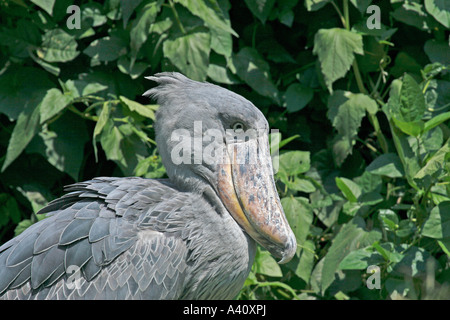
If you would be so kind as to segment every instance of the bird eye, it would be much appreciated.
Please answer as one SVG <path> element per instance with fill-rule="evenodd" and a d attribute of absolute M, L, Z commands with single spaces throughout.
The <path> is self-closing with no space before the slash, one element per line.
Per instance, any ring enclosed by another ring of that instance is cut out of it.
<path fill-rule="evenodd" d="M 236 122 L 232 125 L 232 129 L 235 131 L 243 131 L 244 129 L 244 124 L 241 122 Z"/>

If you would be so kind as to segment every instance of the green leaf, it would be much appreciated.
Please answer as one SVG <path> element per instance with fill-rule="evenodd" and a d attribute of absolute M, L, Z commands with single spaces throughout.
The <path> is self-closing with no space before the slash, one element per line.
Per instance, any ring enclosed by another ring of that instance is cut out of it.
<path fill-rule="evenodd" d="M 211 42 L 210 33 L 204 29 L 200 28 L 197 31 L 187 34 L 169 38 L 163 43 L 163 50 L 164 54 L 171 62 L 175 66 L 188 77 L 200 81 L 204 81 L 207 76 L 209 61 L 209 56 L 211 48 Z"/>
<path fill-rule="evenodd" d="M 87 48 L 83 52 L 94 60 L 105 61 L 112 61 L 117 59 L 122 55 L 126 54 L 126 45 L 123 40 L 115 36 L 113 37 L 108 36 L 100 39 L 97 39 L 91 42 Z"/>
<path fill-rule="evenodd" d="M 31 220 L 29 219 L 24 219 L 17 225 L 14 231 L 15 236 L 18 236 L 20 234 L 33 224 Z"/>
<path fill-rule="evenodd" d="M 161 6 L 161 1 L 147 3 L 138 13 L 137 18 L 133 21 L 132 26 L 130 32 L 130 40 L 131 56 L 135 59 L 139 50 L 146 41 L 150 33 L 152 27 L 155 21 L 157 15 L 160 10 Z M 125 0 L 121 1 L 127 3 L 132 1 Z"/>
<path fill-rule="evenodd" d="M 413 26 L 421 30 L 431 30 L 436 23 L 429 17 L 423 7 L 423 4 L 416 1 L 410 1 L 402 3 L 404 4 L 393 11 L 390 15 L 395 18 L 395 19 L 404 23 L 408 25 Z"/>
<path fill-rule="evenodd" d="M 444 122 L 450 119 L 450 111 L 448 112 L 442 113 L 436 116 L 435 116 L 426 122 L 425 122 L 423 130 L 423 134 L 424 133 L 430 130 Z"/>
<path fill-rule="evenodd" d="M 298 244 L 303 244 L 305 241 L 309 233 L 310 226 L 313 220 L 313 214 L 312 209 L 307 198 L 299 197 L 286 197 L 281 199 L 281 203 L 285 212 L 288 221 L 296 237 Z"/>
<path fill-rule="evenodd" d="M 369 114 L 375 115 L 378 111 L 379 109 L 377 104 L 374 99 L 365 94 L 359 93 L 357 94 L 351 94 L 350 98 L 354 104 L 358 104 L 364 106 L 366 110 Z"/>
<path fill-rule="evenodd" d="M 31 58 L 45 70 L 50 73 L 56 76 L 59 76 L 61 69 L 58 67 L 49 63 L 48 63 L 34 55 L 31 55 Z"/>
<path fill-rule="evenodd" d="M 208 77 L 212 79 L 214 81 L 218 83 L 229 84 L 237 84 L 242 82 L 234 75 L 231 72 L 225 65 L 220 65 L 210 62 L 207 73 Z"/>
<path fill-rule="evenodd" d="M 352 26 L 352 31 L 355 31 L 364 35 L 366 35 L 373 36 L 375 40 L 379 43 L 379 41 L 383 41 L 387 40 L 392 37 L 393 34 L 397 32 L 398 28 L 390 28 L 380 23 L 380 28 L 369 29 L 367 25 L 366 20 L 362 20 Z M 384 54 L 384 50 L 382 46 L 381 45 L 381 48 Z M 364 49 L 367 50 L 367 48 Z"/>
<path fill-rule="evenodd" d="M 361 120 L 365 115 L 365 107 L 359 104 L 356 98 L 358 96 L 349 92 L 338 90 L 331 95 L 328 100 L 328 111 L 327 115 L 333 126 L 337 129 L 339 134 L 350 140 L 358 133 L 358 129 L 361 124 Z"/>
<path fill-rule="evenodd" d="M 212 31 L 211 29 L 211 49 L 215 51 L 217 53 L 226 57 L 230 57 L 232 54 L 232 48 L 233 42 L 231 34 L 227 32 L 226 31 L 213 29 Z"/>
<path fill-rule="evenodd" d="M 360 187 L 363 193 L 380 192 L 382 188 L 383 183 L 382 178 L 378 175 L 373 174 L 367 171 L 363 171 L 365 172 L 359 177 L 353 179 Z"/>
<path fill-rule="evenodd" d="M 254 90 L 261 95 L 270 98 L 279 104 L 278 91 L 276 87 L 270 79 L 270 68 L 268 64 L 255 49 L 249 47 L 245 47 L 240 50 L 238 54 L 233 55 L 233 62 L 236 68 L 237 75 L 243 80 Z"/>
<path fill-rule="evenodd" d="M 293 182 L 289 181 L 287 185 L 289 189 L 307 193 L 315 192 L 316 188 L 312 182 L 310 180 L 297 177 L 295 177 Z"/>
<path fill-rule="evenodd" d="M 155 120 L 155 115 L 153 110 L 152 109 L 137 102 L 130 100 L 123 96 L 119 96 L 120 100 L 132 111 L 136 112 L 141 115 L 145 117 L 150 119 Z"/>
<path fill-rule="evenodd" d="M 426 108 L 425 99 L 421 89 L 412 76 L 406 74 L 404 75 L 400 94 L 400 108 L 397 112 L 396 117 L 398 116 L 400 121 L 409 122 L 415 122 L 421 120 Z"/>
<path fill-rule="evenodd" d="M 425 276 L 427 269 L 427 264 L 428 260 L 434 260 L 435 267 L 437 266 L 437 262 L 430 253 L 423 248 L 414 246 L 409 247 L 405 250 L 406 245 L 401 245 L 402 254 L 403 256 L 401 260 L 394 264 L 391 274 L 395 276 L 405 277 L 412 277 Z"/>
<path fill-rule="evenodd" d="M 284 9 L 279 12 L 278 17 L 279 21 L 283 24 L 289 27 L 292 27 L 295 16 L 293 10 L 289 9 Z"/>
<path fill-rule="evenodd" d="M 416 230 L 417 229 L 415 225 L 412 221 L 408 220 L 404 219 L 406 220 L 401 220 L 398 225 L 398 228 L 395 232 L 395 233 L 398 237 L 402 237 L 405 238 L 411 236 Z"/>
<path fill-rule="evenodd" d="M 394 231 L 398 229 L 399 225 L 398 226 L 399 221 L 398 216 L 395 212 L 390 209 L 383 209 L 379 211 L 379 213 L 378 217 L 384 228 L 390 231 Z"/>
<path fill-rule="evenodd" d="M 304 151 L 287 151 L 289 152 L 282 153 L 279 158 L 279 171 L 285 172 L 288 175 L 294 175 L 307 172 L 310 168 L 310 152 Z"/>
<path fill-rule="evenodd" d="M 450 258 L 450 238 L 445 238 L 447 239 L 439 240 L 437 241 L 442 250 L 444 251 L 448 258 L 449 256 Z"/>
<path fill-rule="evenodd" d="M 0 196 L 0 226 L 7 226 L 10 221 L 10 220 L 14 223 L 16 224 L 20 222 L 21 218 L 21 211 L 20 211 L 16 200 L 10 195 L 6 193 L 1 193 Z"/>
<path fill-rule="evenodd" d="M 439 205 L 433 208 L 428 219 L 425 222 L 422 231 L 422 235 L 432 238 L 437 239 L 441 239 L 450 237 L 450 201 L 446 201 L 439 204 Z"/>
<path fill-rule="evenodd" d="M 25 186 L 19 188 L 20 193 L 30 202 L 33 213 L 36 213 L 48 204 L 46 197 L 50 198 L 52 197 L 48 189 L 44 187 L 40 184 L 35 181 L 29 183 Z M 47 175 L 40 177 L 46 181 Z M 49 163 L 45 165 L 50 166 Z M 32 178 L 28 181 L 33 180 Z M 32 168 L 35 170 L 37 168 Z"/>
<path fill-rule="evenodd" d="M 222 31 L 238 37 L 238 35 L 232 28 L 228 17 L 225 16 L 217 1 L 218 0 L 197 1 L 199 0 L 174 0 L 174 2 L 179 3 L 186 7 L 191 13 L 197 16 L 202 19 L 210 30 L 216 30 L 218 34 Z"/>
<path fill-rule="evenodd" d="M 450 28 L 450 6 L 447 0 L 425 0 L 424 4 L 427 11 L 429 13 L 439 22 L 447 28 Z"/>
<path fill-rule="evenodd" d="M 430 39 L 425 42 L 424 49 L 425 52 L 432 63 L 440 63 L 444 66 L 446 66 L 450 65 L 450 58 L 448 53 L 449 47 L 449 46 L 448 42 L 444 41 L 438 41 L 435 39 Z"/>
<path fill-rule="evenodd" d="M 110 106 L 108 101 L 104 103 L 101 111 L 94 129 L 92 140 L 93 144 L 94 152 L 96 160 L 97 161 L 98 159 L 96 137 L 101 133 L 109 118 L 110 112 Z"/>
<path fill-rule="evenodd" d="M 315 246 L 314 242 L 310 240 L 306 240 L 300 247 L 302 248 L 300 256 L 300 259 L 295 271 L 295 274 L 302 279 L 307 283 L 309 282 L 314 265 L 315 251 Z"/>
<path fill-rule="evenodd" d="M 100 137 L 101 146 L 105 152 L 107 159 L 115 161 L 118 164 L 124 175 L 132 175 L 135 171 L 135 169 L 140 160 L 149 156 L 147 145 L 143 143 L 141 138 L 137 135 L 135 126 L 130 123 L 121 124 L 117 127 L 112 119 L 108 119 L 105 124 L 101 132 Z"/>
<path fill-rule="evenodd" d="M 120 4 L 122 11 L 122 13 L 123 27 L 126 28 L 129 19 L 133 13 L 135 9 L 139 6 L 142 1 L 143 0 L 120 0 Z"/>
<path fill-rule="evenodd" d="M 14 236 L 18 236 L 20 234 L 32 225 L 35 223 L 31 220 L 29 219 L 25 219 L 18 223 L 18 224 L 14 230 Z M 42 220 L 46 218 L 46 216 L 42 214 L 43 215 L 37 215 L 37 219 L 38 221 Z"/>
<path fill-rule="evenodd" d="M 344 257 L 348 255 L 351 251 L 372 245 L 377 240 L 381 239 L 381 233 L 377 230 L 367 231 L 365 228 L 365 221 L 360 217 L 356 216 L 346 224 L 344 224 L 339 232 L 333 240 L 332 244 L 325 257 L 323 267 L 321 271 L 321 282 L 320 289 L 323 294 L 333 281 L 335 277 L 335 273 L 338 269 L 340 264 Z"/>
<path fill-rule="evenodd" d="M 376 192 L 371 192 L 367 193 L 363 193 L 359 196 L 358 201 L 358 203 L 363 204 L 367 206 L 373 206 L 377 204 L 382 202 L 384 199 L 384 198 L 380 193 Z"/>
<path fill-rule="evenodd" d="M 333 138 L 332 147 L 333 156 L 335 163 L 338 167 L 342 165 L 348 155 L 352 153 L 353 146 L 355 142 L 354 140 L 350 140 L 345 137 L 346 136 L 337 135 Z"/>
<path fill-rule="evenodd" d="M 394 257 L 395 261 L 396 262 L 400 261 L 400 259 L 404 256 L 400 255 L 393 255 L 391 254 L 392 252 L 388 250 L 384 250 L 386 249 L 385 247 L 380 245 L 378 241 L 375 241 L 372 245 L 373 248 L 379 253 L 380 253 L 384 260 L 393 262 L 394 260 L 390 258 Z M 391 243 L 386 243 L 389 244 Z"/>
<path fill-rule="evenodd" d="M 42 101 L 40 108 L 40 124 L 42 124 L 56 115 L 69 105 L 72 101 L 72 97 L 68 95 L 63 94 L 58 88 L 53 88 L 49 90 L 48 89 L 47 93 Z"/>
<path fill-rule="evenodd" d="M 336 177 L 335 179 L 338 187 L 347 199 L 351 202 L 356 202 L 358 198 L 361 194 L 361 190 L 359 186 L 354 182 L 353 181 L 346 178 L 342 178 Z"/>
<path fill-rule="evenodd" d="M 37 152 L 43 155 L 49 163 L 62 172 L 69 174 L 75 181 L 79 180 L 79 172 L 84 156 L 84 148 L 85 144 L 88 140 L 87 129 L 84 120 L 72 113 L 66 112 L 56 121 L 51 123 L 48 129 L 42 130 L 28 146 L 27 153 Z"/>
<path fill-rule="evenodd" d="M 255 16 L 264 24 L 266 21 L 276 1 L 274 0 L 245 0 L 245 2 L 247 6 L 253 14 Z"/>
<path fill-rule="evenodd" d="M 414 189 L 419 189 L 413 179 L 416 174 L 421 168 L 418 161 L 415 150 L 411 146 L 409 138 L 412 138 L 405 135 L 395 124 L 393 118 L 396 117 L 401 118 L 402 116 L 399 110 L 403 107 L 400 106 L 400 98 L 403 84 L 398 78 L 392 82 L 390 90 L 390 96 L 388 102 L 383 109 L 383 110 L 390 122 L 390 127 L 394 144 L 403 167 L 407 181 Z"/>
<path fill-rule="evenodd" d="M 51 16 L 52 16 L 53 10 L 54 5 L 56 0 L 31 0 L 31 2 L 32 2 L 40 7 L 44 10 Z"/>
<path fill-rule="evenodd" d="M 93 2 L 82 5 L 81 11 L 81 15 L 84 22 L 88 22 L 91 27 L 97 27 L 102 25 L 106 23 L 107 22 L 107 18 L 103 13 L 103 6 L 99 3 L 98 3 Z"/>
<path fill-rule="evenodd" d="M 428 175 L 430 176 L 434 176 L 440 172 L 440 170 L 444 168 L 446 155 L 450 152 L 450 139 L 448 139 L 446 143 L 427 161 L 426 165 L 419 170 L 414 177 L 416 179 L 421 179 Z"/>
<path fill-rule="evenodd" d="M 388 119 L 392 119 L 395 113 L 396 114 L 401 106 L 399 106 L 400 102 L 400 93 L 402 85 L 402 81 L 400 79 L 396 79 L 394 80 L 393 80 L 390 87 L 389 94 L 388 102 L 383 108 L 383 110 Z"/>
<path fill-rule="evenodd" d="M 350 0 L 351 3 L 359 10 L 361 14 L 365 14 L 368 6 L 371 4 L 372 0 Z"/>
<path fill-rule="evenodd" d="M 285 101 L 284 105 L 290 113 L 292 112 L 296 112 L 303 109 L 313 98 L 314 91 L 310 88 L 298 83 L 294 83 L 289 86 L 284 96 Z"/>
<path fill-rule="evenodd" d="M 54 83 L 48 78 L 47 72 L 36 68 L 26 67 L 14 67 L 8 68 L 6 72 L 0 75 L 0 113 L 4 113 L 11 119 L 16 119 L 25 108 L 34 108 L 41 102 L 49 89 L 54 87 Z M 39 78 L 39 82 L 35 80 Z"/>
<path fill-rule="evenodd" d="M 402 163 L 405 174 L 409 184 L 414 188 L 417 189 L 417 185 L 413 180 L 414 177 L 420 169 L 420 165 L 417 158 L 415 151 L 411 146 L 409 142 L 408 137 L 398 129 L 395 126 L 391 125 L 391 132 L 393 136 L 394 143 L 399 157 Z"/>
<path fill-rule="evenodd" d="M 424 126 L 424 122 L 420 120 L 419 121 L 407 122 L 399 120 L 394 116 L 393 119 L 394 124 L 403 132 L 411 136 L 417 137 L 423 132 Z"/>
<path fill-rule="evenodd" d="M 404 172 L 402 164 L 399 158 L 396 154 L 390 153 L 379 156 L 374 160 L 366 167 L 366 171 L 367 171 L 373 174 L 387 176 L 391 178 L 396 178 L 404 176 Z"/>
<path fill-rule="evenodd" d="M 124 137 L 118 128 L 114 123 L 112 119 L 107 119 L 103 126 L 103 130 L 101 130 L 101 136 L 100 140 L 102 147 L 105 152 L 107 159 L 112 160 L 120 161 L 124 161 L 125 158 L 121 148 L 121 143 Z M 123 165 L 126 165 L 126 162 L 122 162 Z"/>
<path fill-rule="evenodd" d="M 340 270 L 365 270 L 371 265 L 378 265 L 385 261 L 384 260 L 383 256 L 377 252 L 374 252 L 369 246 L 365 248 L 359 249 L 351 252 L 340 262 L 339 267 Z"/>
<path fill-rule="evenodd" d="M 142 159 L 139 162 L 135 169 L 135 173 L 133 173 L 137 176 L 143 176 L 146 178 L 155 179 L 162 178 L 166 173 L 165 167 L 163 165 L 160 157 L 152 155 L 152 156 Z"/>
<path fill-rule="evenodd" d="M 305 0 L 304 4 L 305 4 L 306 9 L 309 11 L 316 11 L 320 9 L 328 3 L 332 1 L 330 0 Z"/>
<path fill-rule="evenodd" d="M 337 129 L 339 134 L 343 136 L 349 140 L 353 140 L 357 133 L 362 120 L 365 115 L 365 107 L 361 103 L 359 94 L 353 94 L 349 92 L 338 90 L 329 97 L 328 104 L 328 111 L 327 115 L 333 126 Z"/>
<path fill-rule="evenodd" d="M 420 74 L 420 69 L 421 71 L 422 67 L 411 54 L 404 51 L 400 51 L 397 55 L 395 59 L 394 65 L 391 69 L 390 72 L 392 76 L 397 77 L 402 77 L 406 71 L 407 72 L 414 74 Z"/>
<path fill-rule="evenodd" d="M 24 111 L 20 113 L 8 144 L 5 160 L 2 167 L 1 171 L 3 172 L 22 152 L 38 131 L 39 129 L 40 105 L 34 108 L 30 106 L 24 109 Z"/>
<path fill-rule="evenodd" d="M 73 36 L 70 35 L 61 29 L 52 29 L 43 34 L 43 41 L 41 47 L 37 52 L 38 57 L 48 62 L 67 62 L 72 60 L 76 58 L 80 53 L 77 49 L 77 43 Z"/>
<path fill-rule="evenodd" d="M 406 281 L 403 279 L 401 279 L 390 277 L 385 281 L 385 287 L 388 293 L 390 298 L 394 300 L 401 300 L 405 298 L 411 290 L 412 293 L 414 290 L 413 282 L 411 281 Z"/>
<path fill-rule="evenodd" d="M 130 75 L 131 79 L 135 79 L 142 75 L 143 72 L 148 68 L 148 64 L 146 63 L 141 62 L 131 63 L 131 61 L 125 56 L 123 56 L 118 59 L 117 64 L 119 70 L 124 73 Z"/>
<path fill-rule="evenodd" d="M 281 271 L 280 267 L 276 261 L 271 255 L 268 251 L 259 249 L 258 252 L 257 256 L 255 258 L 255 272 L 261 274 L 266 275 L 272 277 L 282 277 L 283 275 L 282 271 Z"/>
<path fill-rule="evenodd" d="M 0 29 L 0 40 L 3 45 L 9 47 L 9 53 L 14 56 L 24 58 L 28 57 L 30 55 L 30 51 L 34 50 L 34 48 L 38 47 L 41 41 L 41 35 L 38 28 L 27 20 L 23 19 L 17 20 L 17 25 L 15 29 L 10 29 L 4 28 Z"/>
<path fill-rule="evenodd" d="M 360 94 L 353 94 L 349 92 L 338 90 L 331 95 L 328 100 L 328 111 L 327 116 L 333 125 L 337 130 L 339 134 L 335 139 L 335 146 L 333 146 L 334 155 L 339 159 L 337 163 L 341 165 L 343 161 L 351 151 L 362 120 L 366 113 L 366 107 L 368 107 L 371 111 L 372 107 L 368 106 L 366 102 L 370 103 L 371 99 Z"/>
<path fill-rule="evenodd" d="M 316 34 L 314 40 L 314 46 L 313 53 L 317 55 L 319 59 L 322 73 L 324 77 L 325 83 L 329 91 L 332 92 L 332 86 L 333 82 L 345 76 L 347 72 L 350 68 L 354 60 L 354 54 L 363 54 L 363 44 L 361 35 L 341 28 L 334 28 L 330 29 L 320 29 Z"/>
<path fill-rule="evenodd" d="M 96 79 L 85 79 L 86 74 L 79 74 L 79 79 L 75 80 L 69 80 L 64 83 L 66 88 L 70 93 L 73 97 L 81 97 L 91 95 L 108 89 L 108 86 L 99 82 L 96 82 Z"/>

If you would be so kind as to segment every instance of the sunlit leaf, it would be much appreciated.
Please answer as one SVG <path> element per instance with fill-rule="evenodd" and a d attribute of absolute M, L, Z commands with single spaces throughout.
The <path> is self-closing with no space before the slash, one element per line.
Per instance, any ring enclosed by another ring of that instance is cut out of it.
<path fill-rule="evenodd" d="M 248 47 L 243 47 L 237 54 L 233 56 L 233 62 L 236 68 L 236 71 L 239 77 L 245 81 L 250 87 L 260 94 L 270 98 L 277 102 L 279 100 L 277 88 L 270 79 L 270 67 L 268 64 L 255 49 Z"/>
<path fill-rule="evenodd" d="M 427 12 L 431 14 L 434 18 L 447 28 L 450 28 L 450 7 L 447 1 L 445 0 L 425 0 L 424 2 Z"/>
<path fill-rule="evenodd" d="M 5 160 L 2 167 L 1 171 L 4 171 L 22 152 L 35 135 L 39 130 L 39 126 L 40 112 L 39 107 L 34 107 L 30 106 L 26 108 L 20 113 L 8 144 Z"/>
<path fill-rule="evenodd" d="M 202 81 L 206 79 L 209 61 L 209 56 L 211 48 L 211 40 L 210 33 L 203 29 L 199 29 L 196 31 L 185 35 L 181 35 L 166 40 L 163 45 L 163 50 L 165 55 L 171 62 L 174 65 L 187 76 L 193 79 Z"/>
<path fill-rule="evenodd" d="M 324 77 L 326 85 L 329 91 L 332 92 L 332 84 L 338 79 L 344 77 L 354 61 L 354 54 L 363 54 L 363 49 L 362 36 L 347 30 L 339 28 L 332 28 L 330 29 L 320 29 L 316 34 L 314 40 L 314 46 L 313 53 L 317 55 L 319 59 L 322 73 Z"/>
<path fill-rule="evenodd" d="M 312 223 L 313 217 L 312 209 L 308 201 L 308 199 L 300 197 L 287 197 L 280 199 L 287 218 L 290 225 L 296 237 L 298 244 L 303 244 L 305 241 L 308 235 L 311 223 Z"/>
<path fill-rule="evenodd" d="M 381 238 L 381 234 L 378 230 L 367 231 L 365 227 L 365 221 L 360 217 L 355 217 L 349 222 L 343 225 L 340 231 L 334 239 L 324 259 L 324 264 L 321 273 L 322 275 L 320 288 L 323 295 L 326 289 L 330 286 L 334 279 L 335 273 L 338 269 L 341 262 L 347 254 L 354 250 L 362 248 L 370 245 Z"/>
<path fill-rule="evenodd" d="M 404 174 L 404 172 L 401 161 L 397 155 L 392 153 L 388 153 L 380 156 L 375 159 L 367 166 L 366 170 L 372 174 L 381 175 L 387 176 L 393 178 L 398 177 L 402 177 Z"/>
<path fill-rule="evenodd" d="M 441 202 L 441 203 L 432 210 L 429 217 L 425 223 L 422 230 L 422 234 L 428 237 L 440 239 L 446 238 L 450 237 L 450 201 Z"/>

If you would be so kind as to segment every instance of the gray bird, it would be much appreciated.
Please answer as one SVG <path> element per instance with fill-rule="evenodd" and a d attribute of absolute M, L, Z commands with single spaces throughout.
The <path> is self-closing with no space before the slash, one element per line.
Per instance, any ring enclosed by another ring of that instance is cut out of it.
<path fill-rule="evenodd" d="M 237 295 L 249 273 L 254 259 L 257 242 L 283 263 L 291 260 L 296 250 L 296 239 L 286 220 L 275 185 L 268 141 L 268 124 L 262 113 L 250 102 L 241 96 L 216 85 L 193 81 L 178 73 L 160 73 L 147 78 L 160 84 L 144 94 L 157 100 L 160 107 L 156 115 L 155 129 L 158 148 L 169 179 L 120 178 L 100 177 L 66 186 L 67 194 L 51 202 L 39 212 L 48 216 L 0 247 L 0 298 L 5 299 L 232 299 Z"/>

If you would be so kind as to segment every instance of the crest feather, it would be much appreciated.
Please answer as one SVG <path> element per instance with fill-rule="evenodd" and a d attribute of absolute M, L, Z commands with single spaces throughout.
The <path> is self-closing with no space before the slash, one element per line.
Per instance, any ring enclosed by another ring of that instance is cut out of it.
<path fill-rule="evenodd" d="M 181 89 L 189 87 L 197 86 L 202 83 L 192 80 L 188 78 L 180 73 L 176 72 L 162 72 L 156 74 L 152 76 L 145 77 L 146 79 L 154 81 L 159 85 L 147 91 L 142 95 L 158 100 L 163 97 L 171 93 L 175 93 Z"/>

